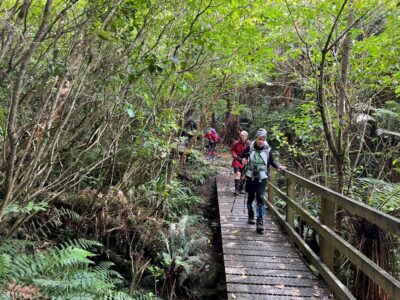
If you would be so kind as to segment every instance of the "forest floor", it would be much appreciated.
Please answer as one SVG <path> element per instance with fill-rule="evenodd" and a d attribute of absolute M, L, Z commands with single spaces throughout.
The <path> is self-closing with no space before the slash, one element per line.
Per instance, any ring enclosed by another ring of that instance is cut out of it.
<path fill-rule="evenodd" d="M 208 238 L 208 242 L 206 249 L 202 249 L 203 255 L 202 259 L 205 261 L 204 271 L 200 281 L 197 293 L 200 299 L 215 299 L 219 300 L 226 299 L 226 290 L 221 238 L 220 231 L 219 216 L 216 189 L 216 185 L 215 176 L 211 176 L 203 185 L 196 188 L 194 192 L 203 199 L 203 203 L 201 207 L 201 214 L 207 221 L 200 229 Z"/>
<path fill-rule="evenodd" d="M 203 253 L 203 259 L 205 262 L 205 269 L 199 283 L 198 291 L 195 293 L 202 299 L 210 299 L 223 300 L 227 299 L 223 258 L 222 243 L 220 229 L 217 192 L 216 187 L 216 179 L 215 174 L 211 176 L 201 185 L 193 187 L 193 190 L 195 194 L 202 198 L 203 201 L 201 207 L 200 205 L 201 214 L 207 221 L 200 230 L 202 230 L 209 240 L 206 249 L 202 249 Z M 217 159 L 211 162 L 214 167 L 216 167 L 216 174 L 222 169 L 229 167 L 230 156 L 226 151 L 222 151 L 217 154 Z"/>
<path fill-rule="evenodd" d="M 198 254 L 201 258 L 204 264 L 199 272 L 198 277 L 199 281 L 193 284 L 189 289 L 190 299 L 210 299 L 223 300 L 227 299 L 225 278 L 223 257 L 219 218 L 218 203 L 216 185 L 216 174 L 222 169 L 226 169 L 229 165 L 230 156 L 226 151 L 222 150 L 217 155 L 217 159 L 209 162 L 213 169 L 212 175 L 208 176 L 202 184 L 195 185 L 190 184 L 193 193 L 202 199 L 202 201 L 198 208 L 198 214 L 204 218 L 204 222 L 197 224 L 195 230 L 201 231 L 201 236 L 207 237 L 208 243 L 198 250 Z M 190 160 L 187 167 L 185 177 L 192 177 L 196 172 L 196 168 L 190 169 Z M 175 299 L 184 300 L 189 296 L 181 297 L 177 296 Z M 207 155 L 203 158 L 207 159 Z"/>

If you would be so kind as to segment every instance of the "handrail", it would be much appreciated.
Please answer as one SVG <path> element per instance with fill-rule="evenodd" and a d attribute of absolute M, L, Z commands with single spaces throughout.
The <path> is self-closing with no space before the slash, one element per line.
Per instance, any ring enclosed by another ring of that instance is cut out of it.
<path fill-rule="evenodd" d="M 336 192 L 302 177 L 290 171 L 284 171 L 286 177 L 294 181 L 300 185 L 307 188 L 313 192 L 323 197 L 329 196 L 329 200 L 332 200 L 336 204 L 341 207 L 346 209 L 352 213 L 364 218 L 374 224 L 378 226 L 385 231 L 392 234 L 400 236 L 400 221 L 399 219 L 387 214 L 364 203 L 359 201 L 356 201 L 346 196 Z"/>
<path fill-rule="evenodd" d="M 288 190 L 287 195 L 271 182 L 268 183 L 268 199 L 266 202 L 271 212 L 276 216 L 278 221 L 284 226 L 289 236 L 293 241 L 310 260 L 317 269 L 326 282 L 331 291 L 340 299 L 355 299 L 351 293 L 339 280 L 333 273 L 333 268 L 334 248 L 345 256 L 358 268 L 383 289 L 389 295 L 394 299 L 400 299 L 400 281 L 395 278 L 347 242 L 334 231 L 334 224 L 335 204 L 345 209 L 354 214 L 364 218 L 388 232 L 398 236 L 400 235 L 400 220 L 373 208 L 367 205 L 340 194 L 289 171 L 285 171 L 284 174 L 288 181 Z M 310 190 L 321 197 L 321 211 L 320 220 L 314 217 L 305 209 L 295 202 L 296 194 L 295 185 L 298 184 Z M 294 216 L 296 212 L 302 219 L 319 234 L 321 243 L 321 258 L 318 257 L 308 246 L 294 229 Z M 286 217 L 280 214 L 274 205 L 273 198 L 275 194 L 286 203 Z"/>

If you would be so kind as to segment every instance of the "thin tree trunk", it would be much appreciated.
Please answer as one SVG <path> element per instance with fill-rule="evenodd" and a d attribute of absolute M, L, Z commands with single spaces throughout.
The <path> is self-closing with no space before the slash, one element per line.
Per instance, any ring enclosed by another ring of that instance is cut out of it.
<path fill-rule="evenodd" d="M 10 109 L 9 110 L 7 120 L 7 134 L 8 144 L 5 150 L 8 152 L 6 164 L 6 169 L 5 190 L 6 194 L 4 200 L 1 204 L 0 208 L 0 212 L 2 212 L 12 196 L 14 181 L 14 172 L 16 155 L 18 143 L 17 129 L 16 125 L 18 106 L 23 87 L 23 83 L 25 75 L 26 74 L 29 61 L 46 33 L 48 32 L 47 27 L 50 21 L 51 7 L 53 0 L 47 0 L 44 10 L 42 22 L 31 44 L 22 57 L 19 70 L 12 93 Z"/>
<path fill-rule="evenodd" d="M 337 165 L 338 181 L 337 189 L 341 194 L 343 191 L 344 180 L 345 166 L 345 160 L 347 145 L 347 135 L 344 129 L 346 128 L 346 122 L 345 117 L 347 110 L 346 104 L 347 96 L 348 77 L 349 69 L 349 63 L 351 40 L 351 35 L 349 30 L 344 37 L 343 46 L 341 66 L 341 76 L 339 84 L 338 114 L 339 122 L 339 126 L 337 143 L 337 147 L 339 158 Z M 350 0 L 349 3 L 348 22 L 348 26 L 352 26 L 354 17 L 353 6 L 353 0 Z"/>

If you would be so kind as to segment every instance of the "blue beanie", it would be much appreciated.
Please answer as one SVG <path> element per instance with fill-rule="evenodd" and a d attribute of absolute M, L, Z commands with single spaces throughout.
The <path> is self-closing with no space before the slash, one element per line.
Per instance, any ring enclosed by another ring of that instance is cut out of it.
<path fill-rule="evenodd" d="M 255 137 L 257 138 L 261 136 L 262 136 L 266 138 L 267 136 L 267 131 L 263 129 L 259 130 L 256 132 L 256 133 Z"/>

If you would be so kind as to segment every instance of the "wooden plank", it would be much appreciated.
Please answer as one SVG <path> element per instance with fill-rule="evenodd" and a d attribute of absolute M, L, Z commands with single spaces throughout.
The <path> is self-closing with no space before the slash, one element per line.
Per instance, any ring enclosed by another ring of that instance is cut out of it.
<path fill-rule="evenodd" d="M 253 247 L 259 249 L 256 247 L 261 247 L 265 249 L 269 249 L 269 247 L 275 247 L 274 245 L 266 243 L 262 241 L 253 241 L 251 244 L 246 242 L 228 241 L 230 242 L 223 243 L 224 247 L 230 247 L 231 244 L 233 248 L 234 247 L 237 245 L 250 245 Z M 284 244 L 280 244 L 280 246 L 290 247 L 290 244 L 287 240 Z"/>
<path fill-rule="evenodd" d="M 250 268 L 232 267 L 226 267 L 225 270 L 226 274 L 234 274 L 244 276 L 249 276 L 253 275 L 256 276 L 281 277 L 296 278 L 300 277 L 303 278 L 316 279 L 316 277 L 309 272 L 309 270 L 304 271 L 300 270 L 293 270 L 271 269 L 254 269 Z"/>
<path fill-rule="evenodd" d="M 306 271 L 309 269 L 303 264 L 292 264 L 288 262 L 286 263 L 276 262 L 278 263 L 268 262 L 253 262 L 233 261 L 226 261 L 224 262 L 226 267 L 239 267 L 244 268 L 265 269 L 283 270 L 302 271 Z"/>
<path fill-rule="evenodd" d="M 294 263 L 299 264 L 303 264 L 303 262 L 301 259 L 297 258 L 289 257 L 291 258 L 285 257 L 277 257 L 279 256 L 271 257 L 261 257 L 257 256 L 241 255 L 235 255 L 228 254 L 224 255 L 224 261 L 236 261 L 240 259 L 240 262 L 253 262 L 274 263 L 288 263 L 292 264 Z"/>
<path fill-rule="evenodd" d="M 246 293 L 228 293 L 228 300 L 298 300 L 313 299 L 312 297 L 288 296 L 283 296 L 269 295 L 268 295 L 267 299 L 265 295 L 261 295 Z"/>
<path fill-rule="evenodd" d="M 265 236 L 261 235 L 257 236 L 238 236 L 226 234 L 222 234 L 222 238 L 227 241 L 240 241 L 244 242 L 261 241 L 273 243 L 283 243 L 286 241 L 285 238 L 281 237 L 280 238 L 274 237 Z M 254 230 L 254 234 L 256 234 L 255 232 Z"/>
<path fill-rule="evenodd" d="M 350 212 L 364 218 L 374 224 L 378 226 L 386 232 L 391 233 L 395 235 L 400 236 L 400 219 L 390 215 L 384 213 L 374 208 L 359 201 L 356 201 L 348 197 L 327 188 L 302 177 L 292 172 L 288 171 L 284 171 L 285 175 L 292 180 L 296 182 L 300 185 L 321 196 L 327 199 L 334 201 L 336 205 L 346 209 Z"/>
<path fill-rule="evenodd" d="M 263 284 L 274 285 L 281 285 L 293 287 L 313 287 L 314 285 L 318 285 L 318 281 L 314 279 L 299 277 L 268 277 L 264 276 L 244 275 L 238 275 L 226 274 L 226 283 L 255 284 L 261 285 Z"/>
<path fill-rule="evenodd" d="M 293 258 L 297 258 L 298 254 L 293 251 L 289 252 L 285 252 L 281 250 L 279 251 L 278 249 L 274 249 L 274 251 L 270 250 L 254 250 L 251 246 L 245 249 L 225 249 L 224 247 L 224 254 L 229 255 L 244 255 L 248 256 L 265 257 L 280 257 Z"/>
<path fill-rule="evenodd" d="M 308 288 L 300 287 L 287 287 L 280 285 L 252 285 L 227 283 L 228 290 L 232 293 L 248 293 L 269 295 L 284 296 L 310 297 L 315 296 L 313 297 L 318 297 L 322 296 L 321 288 L 315 287 L 306 287 Z"/>
<path fill-rule="evenodd" d="M 227 235 L 246 236 L 253 236 L 256 226 L 254 225 L 250 228 L 227 228 L 221 227 L 221 231 L 223 235 Z M 269 230 L 263 235 L 265 236 L 278 238 L 282 239 L 282 234 L 275 230 L 276 231 L 269 231 Z"/>

